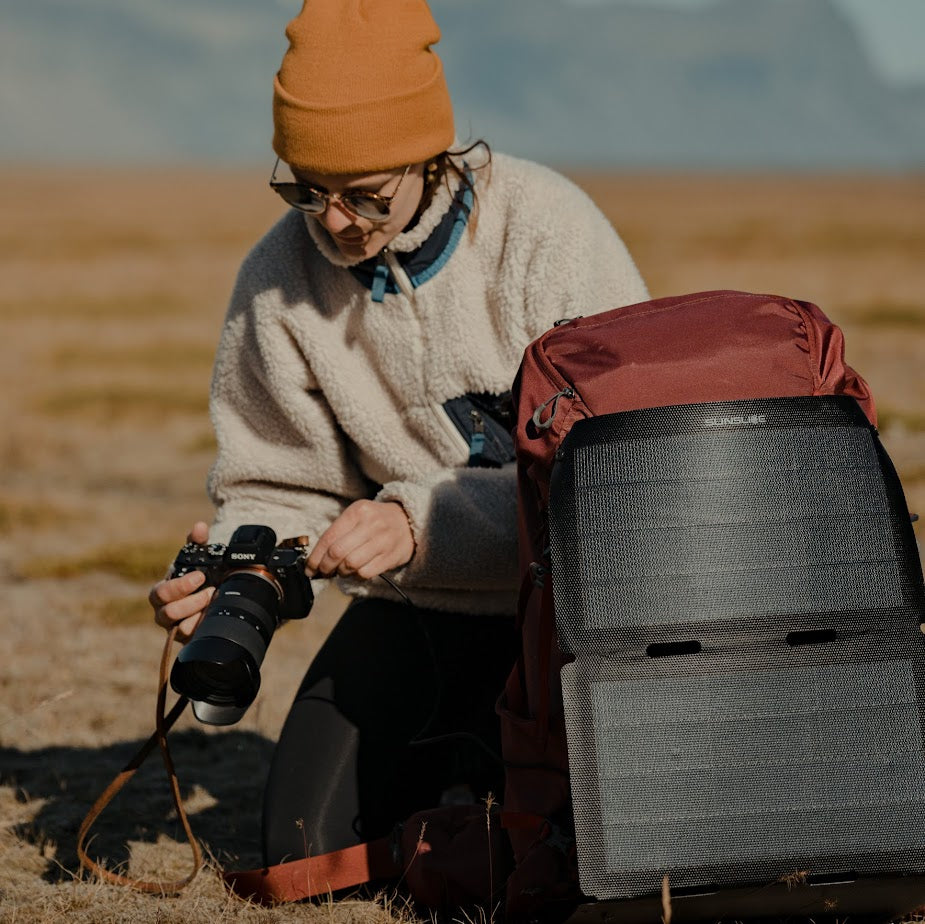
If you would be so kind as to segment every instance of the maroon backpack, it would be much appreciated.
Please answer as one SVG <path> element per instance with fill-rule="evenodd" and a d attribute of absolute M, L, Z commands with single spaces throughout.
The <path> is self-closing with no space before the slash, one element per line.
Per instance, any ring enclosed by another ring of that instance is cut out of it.
<path fill-rule="evenodd" d="M 418 901 L 435 908 L 477 903 L 491 907 L 506 894 L 506 911 L 513 919 L 578 898 L 564 719 L 558 676 L 562 660 L 557 644 L 548 566 L 546 513 L 550 474 L 557 449 L 576 419 L 652 406 L 732 399 L 837 394 L 853 395 L 873 421 L 871 394 L 862 379 L 843 362 L 843 335 L 816 306 L 778 297 L 732 292 L 713 292 L 652 301 L 560 323 L 528 346 L 514 386 L 521 570 L 524 576 L 518 609 L 523 648 L 499 700 L 506 777 L 504 805 L 487 812 L 485 806 L 457 806 L 423 811 L 403 824 L 401 839 L 380 841 L 263 870 L 227 872 L 225 878 L 238 894 L 273 901 L 290 900 L 382 877 L 400 876 Z M 513 868 L 509 861 L 503 831 L 513 847 Z"/>
<path fill-rule="evenodd" d="M 564 717 L 559 679 L 563 658 L 557 646 L 548 547 L 549 480 L 556 453 L 575 422 L 583 418 L 643 408 L 733 400 L 843 394 L 856 398 L 871 423 L 876 423 L 873 402 L 865 381 L 844 362 L 842 333 L 816 306 L 788 298 L 731 291 L 715 291 L 656 300 L 572 320 L 563 320 L 528 346 L 514 385 L 521 571 L 524 576 L 518 615 L 524 648 L 499 701 L 506 772 L 504 806 L 516 864 L 507 886 L 507 911 L 514 916 L 578 898 Z"/>

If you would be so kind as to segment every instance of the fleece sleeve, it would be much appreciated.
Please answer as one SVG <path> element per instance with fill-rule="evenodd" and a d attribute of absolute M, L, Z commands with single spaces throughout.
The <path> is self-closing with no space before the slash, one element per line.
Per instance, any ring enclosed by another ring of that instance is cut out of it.
<path fill-rule="evenodd" d="M 211 412 L 219 449 L 207 483 L 216 511 L 211 540 L 226 542 L 235 528 L 245 522 L 271 525 L 279 539 L 306 534 L 313 542 L 351 500 L 369 495 L 370 488 L 348 453 L 347 443 L 302 354 L 287 329 L 286 309 L 275 290 L 252 291 L 243 272 L 235 291 L 219 345 L 212 381 Z"/>
<path fill-rule="evenodd" d="M 460 591 L 471 588 L 483 591 L 508 592 L 516 585 L 517 540 L 516 535 L 516 497 L 514 491 L 514 465 L 510 464 L 500 469 L 462 468 L 444 470 L 418 482 L 394 482 L 384 485 L 377 499 L 385 501 L 396 501 L 403 506 L 411 524 L 416 546 L 413 560 L 399 572 L 397 579 L 403 586 Z"/>
<path fill-rule="evenodd" d="M 586 194 L 568 179 L 541 166 L 533 165 L 536 172 L 547 177 L 547 183 L 540 185 L 538 177 L 523 190 L 523 201 L 527 204 L 510 217 L 518 227 L 529 221 L 536 229 L 527 259 L 528 270 L 524 278 L 524 318 L 528 343 L 538 337 L 560 319 L 591 315 L 649 299 L 648 290 L 627 248 L 609 221 Z M 541 199 L 529 193 L 539 187 L 547 191 Z"/>
<path fill-rule="evenodd" d="M 647 299 L 647 289 L 623 242 L 606 219 L 583 192 L 566 179 L 544 168 L 536 168 L 544 182 L 537 187 L 536 178 L 526 177 L 522 196 L 514 197 L 518 205 L 507 223 L 505 248 L 517 285 L 511 296 L 518 302 L 509 315 L 520 329 L 523 348 L 562 317 L 590 314 Z M 406 586 L 458 588 L 472 586 L 488 591 L 513 591 L 518 585 L 516 470 L 513 464 L 500 469 L 461 468 L 441 472 L 424 481 L 385 484 L 378 499 L 399 501 L 408 513 L 417 545 L 414 558 L 396 578 Z M 536 197 L 531 211 L 527 187 L 547 193 Z M 526 269 L 518 276 L 514 270 L 515 265 Z"/>

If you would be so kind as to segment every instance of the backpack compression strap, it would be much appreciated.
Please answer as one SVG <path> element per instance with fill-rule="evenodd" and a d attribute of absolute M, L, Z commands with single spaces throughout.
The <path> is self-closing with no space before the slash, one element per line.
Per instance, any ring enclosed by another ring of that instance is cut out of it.
<path fill-rule="evenodd" d="M 376 840 L 320 855 L 286 862 L 266 868 L 243 871 L 222 871 L 222 877 L 227 886 L 241 898 L 250 898 L 262 904 L 290 901 L 323 895 L 342 889 L 363 884 L 372 880 L 393 878 L 401 874 L 402 868 L 396 842 L 392 837 L 384 837 Z"/>

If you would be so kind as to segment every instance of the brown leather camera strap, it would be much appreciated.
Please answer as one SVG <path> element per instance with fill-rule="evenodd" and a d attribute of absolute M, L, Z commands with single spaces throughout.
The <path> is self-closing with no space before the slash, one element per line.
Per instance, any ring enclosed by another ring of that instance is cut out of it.
<path fill-rule="evenodd" d="M 168 731 L 183 712 L 189 700 L 182 696 L 165 717 L 164 713 L 170 655 L 177 630 L 176 626 L 168 633 L 160 663 L 156 712 L 156 730 L 100 795 L 81 823 L 77 840 L 77 854 L 82 867 L 103 880 L 145 892 L 164 894 L 176 894 L 192 881 L 202 866 L 202 851 L 192 832 L 181 798 L 179 785 L 166 737 Z M 159 746 L 167 774 L 176 811 L 193 854 L 193 868 L 189 875 L 180 880 L 166 881 L 153 881 L 131 878 L 106 869 L 88 855 L 85 848 L 87 836 L 96 819 L 133 776 L 154 748 Z"/>
<path fill-rule="evenodd" d="M 179 784 L 167 742 L 167 733 L 188 705 L 188 699 L 182 696 L 165 716 L 164 712 L 168 680 L 170 655 L 177 630 L 175 626 L 168 634 L 160 662 L 156 711 L 156 730 L 110 783 L 92 806 L 80 826 L 77 841 L 77 853 L 81 866 L 102 880 L 141 891 L 166 895 L 179 893 L 194 879 L 202 865 L 202 851 L 192 832 L 181 798 Z M 193 853 L 193 870 L 181 880 L 161 881 L 132 878 L 106 869 L 87 854 L 86 843 L 90 829 L 102 812 L 131 779 L 156 746 L 160 748 L 177 814 Z M 382 839 L 325 854 L 246 871 L 221 871 L 222 878 L 230 890 L 240 897 L 266 903 L 289 901 L 316 896 L 400 874 L 403 869 L 391 838 Z"/>

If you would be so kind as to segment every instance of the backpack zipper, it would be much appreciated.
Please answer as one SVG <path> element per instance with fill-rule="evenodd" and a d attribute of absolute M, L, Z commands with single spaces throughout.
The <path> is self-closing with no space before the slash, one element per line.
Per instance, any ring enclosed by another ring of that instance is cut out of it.
<path fill-rule="evenodd" d="M 575 390 L 570 386 L 566 386 L 565 388 L 556 393 L 534 410 L 532 417 L 532 421 L 536 428 L 540 430 L 548 429 L 551 427 L 557 412 L 559 400 L 564 397 L 570 399 L 577 396 Z M 548 417 L 545 420 L 541 417 L 548 406 L 550 408 Z"/>
<path fill-rule="evenodd" d="M 479 458 L 483 455 L 485 446 L 485 432 L 484 421 L 478 409 L 472 408 L 469 413 L 473 428 L 469 443 L 469 452 L 470 466 L 474 460 Z"/>

